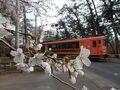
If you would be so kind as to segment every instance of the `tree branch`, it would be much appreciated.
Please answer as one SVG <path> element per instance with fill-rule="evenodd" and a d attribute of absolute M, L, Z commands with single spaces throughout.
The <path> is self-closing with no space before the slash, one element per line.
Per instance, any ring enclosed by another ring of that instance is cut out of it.
<path fill-rule="evenodd" d="M 52 74 L 50 76 L 62 83 L 74 89 L 75 90 L 83 90 L 81 89 L 69 84 L 69 83 L 66 82 L 56 76 Z M 41 65 L 40 67 L 44 70 L 45 70 Z"/>
<path fill-rule="evenodd" d="M 6 45 L 13 50 L 17 50 L 15 48 L 8 43 L 2 39 L 0 39 L 0 41 L 4 43 Z"/>
<path fill-rule="evenodd" d="M 74 89 L 75 90 L 81 90 L 81 89 L 71 85 L 68 83 L 62 80 L 56 76 L 52 74 L 50 76 L 62 83 Z M 1 41 L 13 50 L 17 50 L 15 48 L 2 39 L 0 39 L 0 41 Z M 41 65 L 40 67 L 44 70 L 44 69 Z M 52 59 L 52 58 L 51 57 L 51 59 Z"/>
<path fill-rule="evenodd" d="M 62 83 L 74 89 L 75 90 L 82 90 L 82 89 L 75 87 L 64 81 L 52 74 L 51 73 L 51 77 L 52 77 Z"/>

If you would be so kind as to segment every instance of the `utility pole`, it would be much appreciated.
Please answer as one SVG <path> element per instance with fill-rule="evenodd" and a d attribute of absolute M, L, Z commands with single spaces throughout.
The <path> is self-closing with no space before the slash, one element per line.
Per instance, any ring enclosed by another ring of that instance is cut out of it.
<path fill-rule="evenodd" d="M 19 8 L 18 10 L 19 6 L 19 0 L 16 0 L 16 29 L 15 36 L 16 34 L 15 39 L 15 47 L 18 48 L 19 48 L 19 32 L 18 34 L 19 30 Z"/>

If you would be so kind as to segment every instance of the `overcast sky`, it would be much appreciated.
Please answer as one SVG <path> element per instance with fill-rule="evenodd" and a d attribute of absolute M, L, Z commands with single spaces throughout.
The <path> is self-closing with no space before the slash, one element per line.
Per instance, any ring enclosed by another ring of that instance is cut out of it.
<path fill-rule="evenodd" d="M 58 6 L 59 9 L 62 8 L 63 5 L 66 4 L 70 4 L 71 3 L 70 0 L 52 0 L 54 4 L 55 2 L 56 6 Z M 58 22 L 58 18 L 54 17 L 49 17 L 48 16 L 47 21 L 42 22 L 42 24 L 45 24 L 43 25 L 48 24 L 57 23 Z M 57 12 L 56 8 L 51 9 L 53 10 L 48 10 L 47 14 L 53 16 L 57 14 Z M 33 13 L 28 15 L 27 14 L 27 18 L 32 19 L 34 20 L 35 18 L 34 14 Z M 38 17 L 37 20 L 37 26 L 40 26 L 41 24 L 41 20 L 39 19 L 42 17 Z M 100 5 L 100 4 L 99 0 L 95 0 L 96 6 Z M 46 26 L 45 29 L 50 28 L 50 26 Z M 34 26 L 34 22 L 32 23 Z M 33 0 L 36 1 L 38 0 Z M 78 1 L 79 1 L 80 0 L 78 0 Z"/>
<path fill-rule="evenodd" d="M 65 4 L 68 4 L 68 0 L 53 0 L 53 4 L 54 2 L 59 9 L 63 7 L 62 6 Z M 47 19 L 47 23 L 46 21 L 41 24 L 44 24 L 44 25 L 47 24 L 57 23 L 58 19 L 55 17 L 48 17 Z M 48 11 L 47 14 L 53 16 L 55 16 L 57 14 L 57 10 L 58 9 L 54 8 L 53 9 Z M 29 14 L 27 14 L 27 18 L 32 19 L 33 19 L 34 21 L 35 17 L 33 13 Z M 37 20 L 37 26 L 40 26 L 41 25 L 40 17 L 38 17 Z M 49 26 L 51 25 L 49 25 L 45 27 L 45 29 L 49 28 L 52 29 L 54 29 Z M 31 23 L 34 25 L 34 22 Z M 33 0 L 36 1 L 38 0 Z"/>

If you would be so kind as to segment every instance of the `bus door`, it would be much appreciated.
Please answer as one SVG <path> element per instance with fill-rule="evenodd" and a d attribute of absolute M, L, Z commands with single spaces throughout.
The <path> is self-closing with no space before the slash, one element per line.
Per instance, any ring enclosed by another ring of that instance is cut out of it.
<path fill-rule="evenodd" d="M 91 45 L 91 55 L 98 55 L 99 51 L 99 45 L 98 40 L 92 40 Z"/>

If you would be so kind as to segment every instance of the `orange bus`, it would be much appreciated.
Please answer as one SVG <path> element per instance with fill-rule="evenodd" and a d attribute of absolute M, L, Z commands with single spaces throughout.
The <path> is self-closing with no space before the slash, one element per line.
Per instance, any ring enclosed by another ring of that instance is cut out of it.
<path fill-rule="evenodd" d="M 52 53 L 53 52 L 59 55 L 59 54 L 64 55 L 75 55 L 79 54 L 80 50 L 80 46 L 84 46 L 85 48 L 89 49 L 91 53 L 90 55 L 93 56 L 101 56 L 106 55 L 107 50 L 106 47 L 105 45 L 104 47 L 104 36 L 99 36 L 95 37 L 86 38 L 76 39 L 68 40 L 58 41 L 48 42 L 44 42 L 43 45 L 46 51 L 47 50 L 50 48 L 52 49 Z"/>

